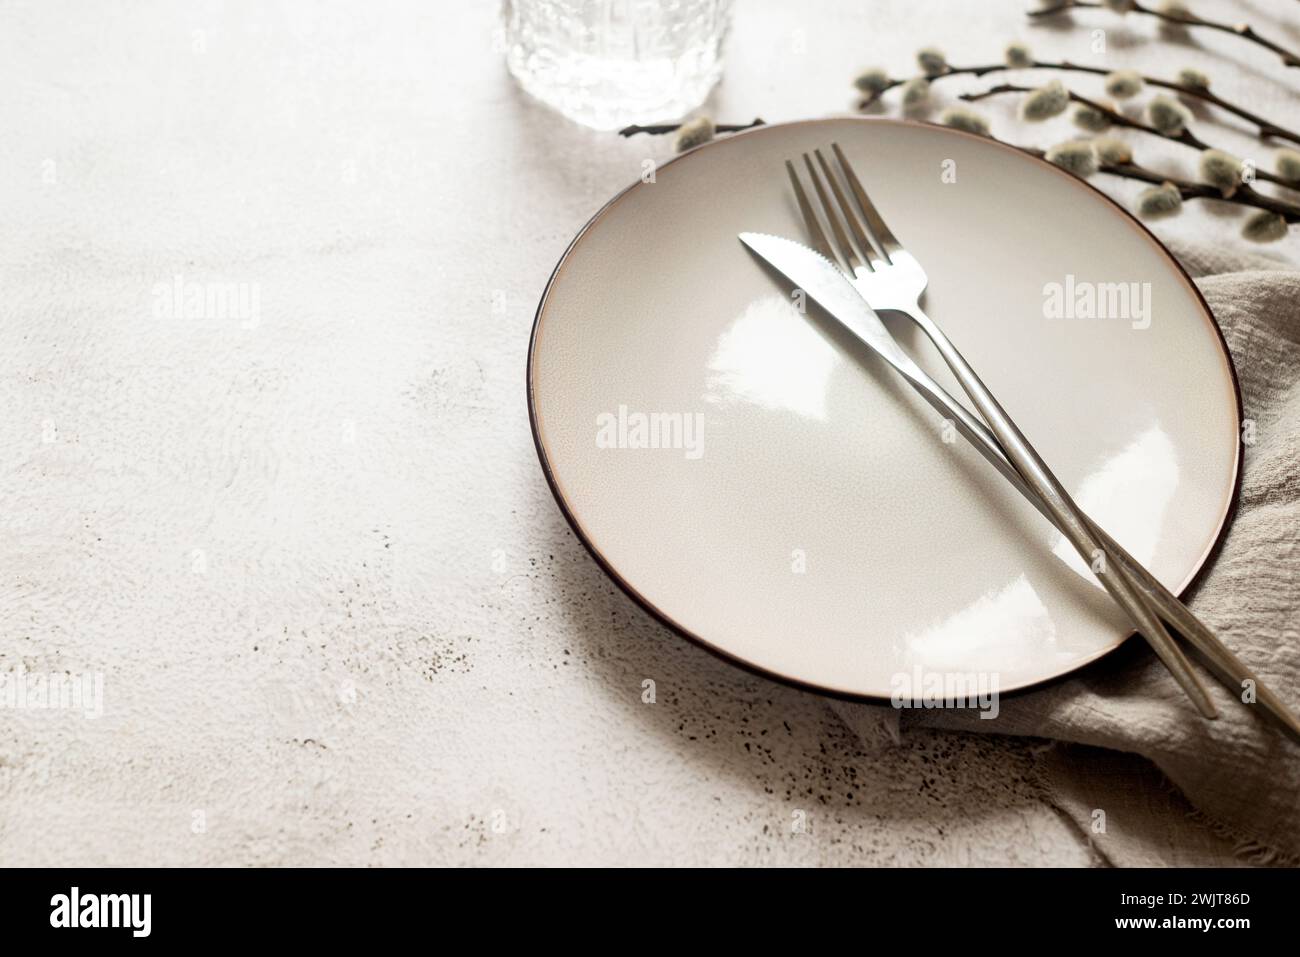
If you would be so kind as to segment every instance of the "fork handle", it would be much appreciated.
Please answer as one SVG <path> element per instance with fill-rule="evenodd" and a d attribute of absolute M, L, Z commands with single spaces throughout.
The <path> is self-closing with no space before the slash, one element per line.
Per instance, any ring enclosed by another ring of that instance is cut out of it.
<path fill-rule="evenodd" d="M 1103 568 L 1094 571 L 1100 583 L 1125 612 L 1205 718 L 1217 718 L 1217 712 L 1204 687 L 1163 625 L 1151 601 L 1122 562 L 1104 562 L 1105 551 L 1089 522 L 1039 455 L 944 332 L 917 306 L 911 314 L 933 342 L 990 428 L 1010 463 L 1047 510 L 1049 517 L 1091 569 L 1095 556 L 1103 555 Z"/>
<path fill-rule="evenodd" d="M 1090 518 L 1085 515 L 1089 528 L 1111 558 L 1124 566 L 1143 595 L 1154 605 L 1165 622 L 1174 627 L 1194 648 L 1203 662 L 1220 681 L 1239 692 L 1248 681 L 1254 685 L 1257 704 L 1296 740 L 1300 740 L 1300 720 L 1190 609 L 1149 571 Z M 927 374 L 917 368 L 899 370 L 916 390 L 939 414 L 952 421 L 957 429 L 1017 491 L 1051 521 L 1052 517 L 1044 502 L 1036 496 L 1008 460 L 994 437 L 984 424 Z"/>

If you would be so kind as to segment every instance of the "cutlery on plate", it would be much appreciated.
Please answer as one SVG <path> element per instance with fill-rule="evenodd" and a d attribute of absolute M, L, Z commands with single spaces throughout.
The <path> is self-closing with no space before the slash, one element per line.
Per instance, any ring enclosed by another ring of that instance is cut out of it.
<path fill-rule="evenodd" d="M 1294 733 L 1300 733 L 1300 723 L 1201 622 L 1158 581 L 1080 511 L 939 327 L 922 312 L 917 301 L 926 286 L 925 272 L 890 232 L 837 144 L 833 147 L 845 178 L 878 245 L 873 245 L 820 150 L 814 152 L 837 203 L 833 205 L 809 155 L 803 158 L 843 259 L 829 242 L 791 164 L 786 164 L 809 232 L 821 255 L 788 240 L 754 234 L 740 236 L 747 244 L 797 284 L 896 369 L 967 437 L 1003 475 L 1050 519 L 1090 565 L 1100 548 L 1109 559 L 1098 579 L 1126 611 L 1204 715 L 1215 717 L 1214 705 L 1154 612 L 1158 611 L 1198 649 L 1219 678 L 1239 690 L 1245 680 L 1254 681 L 1258 702 Z M 872 307 L 908 314 L 932 340 L 992 426 L 995 436 L 912 362 L 877 318 Z M 838 206 L 857 246 L 850 242 L 836 210 Z"/>
<path fill-rule="evenodd" d="M 789 277 L 802 268 L 807 285 L 817 284 L 810 263 L 829 273 L 822 281 L 821 297 L 813 296 L 845 328 L 894 367 L 941 415 L 953 421 L 956 429 L 1032 504 L 1051 521 L 1050 513 L 1011 465 L 988 428 L 904 354 L 867 305 L 834 266 L 801 244 L 770 235 L 746 233 L 739 237 L 759 255 Z M 1217 677 L 1237 693 L 1247 680 L 1254 682 L 1258 703 L 1296 737 L 1300 739 L 1300 721 L 1183 603 L 1094 523 L 1093 528 L 1110 552 L 1129 567 L 1159 606 L 1162 616 L 1186 637 Z M 833 281 L 846 285 L 841 296 L 828 284 Z M 806 260 L 802 266 L 795 265 L 795 256 Z"/>

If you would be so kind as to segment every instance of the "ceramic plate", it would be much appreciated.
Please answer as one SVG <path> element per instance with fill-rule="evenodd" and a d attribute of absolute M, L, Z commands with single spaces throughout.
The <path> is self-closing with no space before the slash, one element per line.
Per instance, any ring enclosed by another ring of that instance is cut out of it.
<path fill-rule="evenodd" d="M 736 238 L 747 230 L 805 239 L 782 161 L 836 140 L 844 148 L 892 229 L 929 271 L 928 307 L 1082 506 L 1176 593 L 1188 585 L 1211 554 L 1234 505 L 1239 469 L 1239 394 L 1221 333 L 1190 279 L 1145 228 L 1100 192 L 1042 161 L 979 137 L 928 125 L 890 120 L 849 118 L 774 125 L 716 141 L 676 159 L 610 201 L 575 239 L 550 279 L 536 316 L 528 373 L 530 413 L 542 467 L 569 522 L 606 571 L 645 607 L 685 636 L 763 673 L 830 693 L 888 699 L 910 678 L 951 673 L 987 675 L 1005 692 L 1066 674 L 1117 647 L 1131 633 L 1124 619 L 1059 534 L 887 368 L 779 282 Z M 933 351 L 905 321 L 887 323 L 922 365 L 956 396 L 962 392 Z"/>

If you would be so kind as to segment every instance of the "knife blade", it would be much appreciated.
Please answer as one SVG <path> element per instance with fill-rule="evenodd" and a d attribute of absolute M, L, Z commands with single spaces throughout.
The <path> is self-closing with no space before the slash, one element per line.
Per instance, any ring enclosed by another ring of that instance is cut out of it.
<path fill-rule="evenodd" d="M 788 239 L 763 233 L 743 232 L 737 237 L 763 260 L 778 271 L 908 379 L 914 381 L 923 374 L 917 365 L 901 348 L 872 308 L 839 268 L 813 249 Z"/>

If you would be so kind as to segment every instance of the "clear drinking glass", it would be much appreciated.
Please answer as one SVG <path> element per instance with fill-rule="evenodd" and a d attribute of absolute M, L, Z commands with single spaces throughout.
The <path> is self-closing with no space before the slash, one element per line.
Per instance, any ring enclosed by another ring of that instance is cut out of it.
<path fill-rule="evenodd" d="M 722 74 L 722 50 L 733 0 L 503 0 L 507 66 L 525 90 L 577 122 L 598 129 L 615 129 L 627 124 L 677 120 L 701 103 Z"/>

